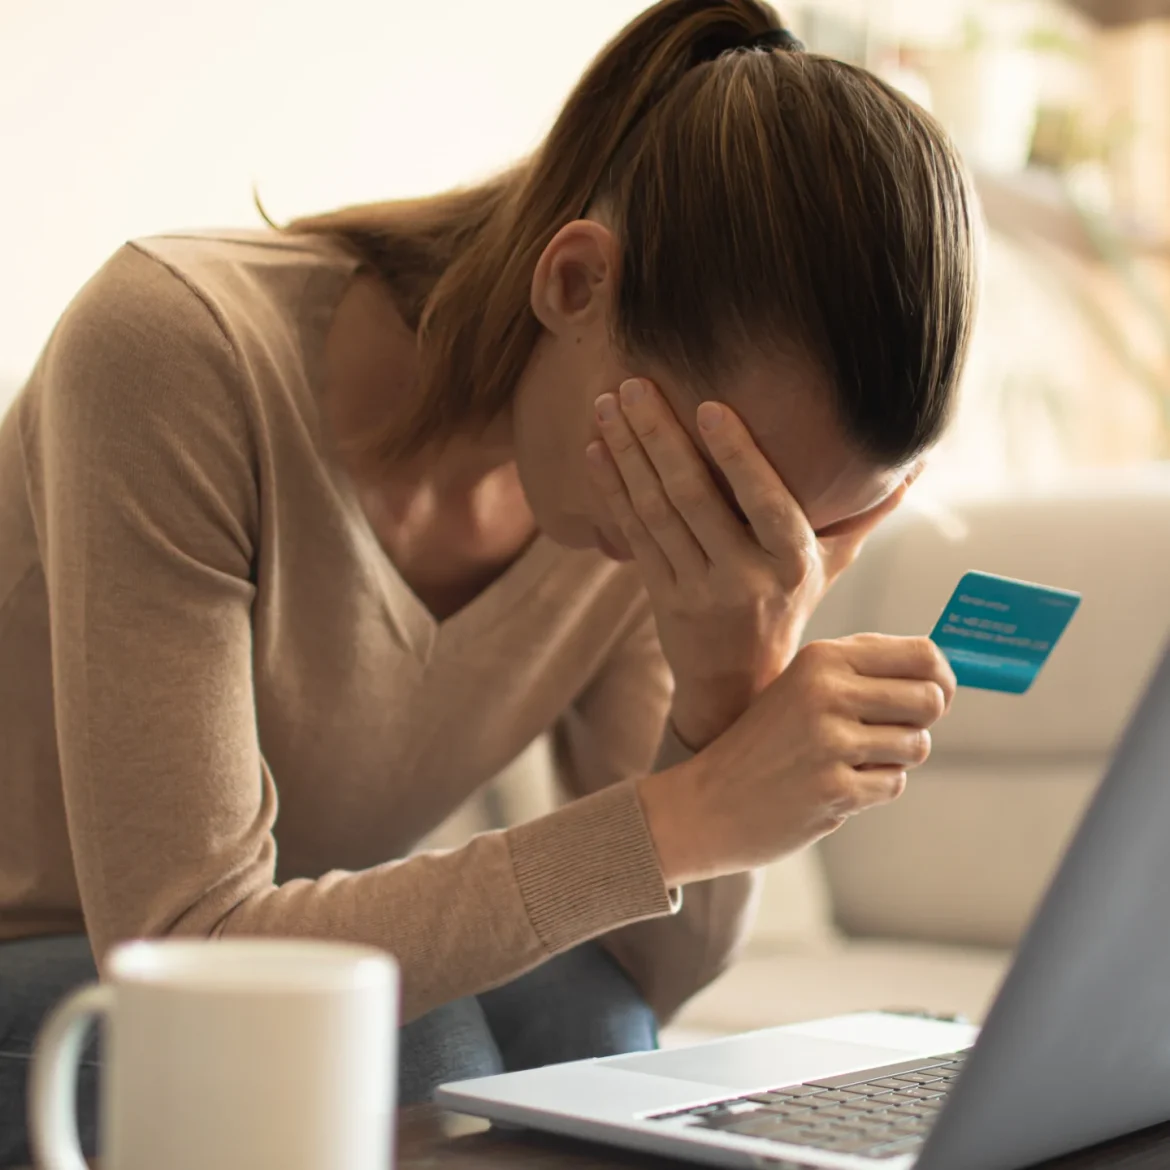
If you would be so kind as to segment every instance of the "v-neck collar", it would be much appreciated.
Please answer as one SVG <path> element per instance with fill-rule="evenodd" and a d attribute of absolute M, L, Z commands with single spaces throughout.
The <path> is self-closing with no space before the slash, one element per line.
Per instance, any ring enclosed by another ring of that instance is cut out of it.
<path fill-rule="evenodd" d="M 351 532 L 380 590 L 387 617 L 405 648 L 422 664 L 429 662 L 440 642 L 446 647 L 454 646 L 495 623 L 527 596 L 552 568 L 560 554 L 559 546 L 540 531 L 523 551 L 497 578 L 456 612 L 442 619 L 436 618 L 403 577 L 377 538 L 348 476 L 342 486 L 342 498 Z"/>
<path fill-rule="evenodd" d="M 332 453 L 320 405 L 323 391 L 325 343 L 335 310 L 362 263 L 345 253 L 341 267 L 328 266 L 328 277 L 319 283 L 311 280 L 302 311 L 304 356 L 313 402 L 314 439 L 318 455 L 364 565 L 381 598 L 387 619 L 402 645 L 424 666 L 432 657 L 439 642 L 453 646 L 496 622 L 528 595 L 556 564 L 563 550 L 541 531 L 496 579 L 459 610 L 443 619 L 437 619 L 405 580 L 376 535 L 360 499 L 356 485 Z"/>

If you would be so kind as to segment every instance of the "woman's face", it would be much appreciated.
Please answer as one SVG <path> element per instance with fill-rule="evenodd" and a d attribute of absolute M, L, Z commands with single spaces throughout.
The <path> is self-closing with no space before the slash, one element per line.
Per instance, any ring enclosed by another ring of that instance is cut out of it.
<path fill-rule="evenodd" d="M 879 466 L 862 454 L 843 433 L 832 413 L 829 394 L 813 371 L 776 359 L 746 360 L 738 371 L 703 392 L 659 368 L 630 368 L 615 347 L 609 333 L 616 253 L 612 235 L 602 224 L 581 220 L 564 228 L 544 252 L 533 280 L 533 308 L 544 329 L 513 400 L 513 436 L 517 466 L 524 491 L 541 530 L 568 547 L 595 547 L 622 560 L 630 551 L 589 474 L 584 450 L 600 433 L 593 404 L 600 395 L 613 392 L 631 375 L 653 380 L 710 465 L 695 420 L 695 408 L 706 396 L 727 403 L 741 416 L 761 449 L 818 533 L 883 501 L 905 478 L 905 469 Z"/>

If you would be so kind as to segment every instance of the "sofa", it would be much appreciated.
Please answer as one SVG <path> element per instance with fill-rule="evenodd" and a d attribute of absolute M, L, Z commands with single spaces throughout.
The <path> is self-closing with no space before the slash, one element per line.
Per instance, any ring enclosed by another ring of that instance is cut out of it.
<path fill-rule="evenodd" d="M 1170 630 L 1170 467 L 1080 476 L 1074 486 L 1044 492 L 980 497 L 935 506 L 921 491 L 871 540 L 859 560 L 826 598 L 808 632 L 813 639 L 869 630 L 898 634 L 927 633 L 962 573 L 974 568 L 1078 590 L 1084 595 L 1080 611 L 1029 694 L 1014 696 L 962 690 L 934 737 L 934 752 L 897 802 L 854 818 L 824 842 L 769 867 L 758 921 L 743 954 L 719 980 L 691 1001 L 665 1032 L 668 1043 L 867 1008 L 899 1008 L 981 1019 L 1006 969 L 1013 949 L 1109 759 L 1110 752 Z M 537 815 L 555 799 L 547 769 L 547 746 L 539 742 L 437 834 L 432 842 L 450 844 L 478 828 Z"/>

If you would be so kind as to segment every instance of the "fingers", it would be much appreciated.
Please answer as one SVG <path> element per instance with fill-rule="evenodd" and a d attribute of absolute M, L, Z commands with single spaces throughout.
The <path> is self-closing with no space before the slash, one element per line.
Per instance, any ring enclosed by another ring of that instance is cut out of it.
<path fill-rule="evenodd" d="M 939 684 L 932 680 L 878 679 L 865 678 L 848 699 L 848 707 L 862 723 L 881 725 L 903 725 L 922 728 L 929 727 L 942 718 L 947 708 L 947 698 Z"/>
<path fill-rule="evenodd" d="M 907 770 L 895 767 L 866 767 L 855 769 L 850 782 L 859 811 L 896 800 L 904 793 L 908 780 Z"/>
<path fill-rule="evenodd" d="M 676 576 L 683 579 L 706 573 L 708 561 L 702 547 L 670 499 L 657 472 L 623 413 L 616 395 L 604 394 L 598 398 L 596 405 L 597 421 L 610 456 L 623 484 L 632 513 L 661 549 Z M 615 486 L 611 480 L 605 495 L 612 506 L 619 503 L 615 497 Z"/>
<path fill-rule="evenodd" d="M 848 662 L 857 673 L 871 678 L 916 680 L 936 683 L 942 692 L 945 700 L 945 710 L 949 709 L 957 687 L 955 676 L 949 663 L 937 645 L 927 637 L 899 637 L 876 634 L 864 634 L 838 640 L 837 644 L 845 655 Z"/>
<path fill-rule="evenodd" d="M 830 802 L 830 811 L 840 821 L 876 806 L 887 803 L 901 796 L 908 782 L 908 769 L 897 765 L 865 765 L 853 766 L 843 763 L 838 766 L 829 782 L 834 796 Z"/>
<path fill-rule="evenodd" d="M 789 564 L 793 573 L 801 573 L 817 554 L 816 538 L 799 504 L 761 452 L 745 426 L 732 410 L 723 404 L 706 401 L 699 406 L 697 417 L 703 439 L 717 465 L 729 482 L 738 503 L 762 547 L 781 564 Z M 796 586 L 800 580 L 785 583 Z"/>
<path fill-rule="evenodd" d="M 623 416 L 656 473 L 665 493 L 711 561 L 717 562 L 754 548 L 740 522 L 726 502 L 691 438 L 653 384 L 644 379 L 630 379 L 621 386 L 619 396 Z"/>
<path fill-rule="evenodd" d="M 847 762 L 856 768 L 862 767 L 869 768 L 874 767 L 901 770 L 922 766 L 929 757 L 932 744 L 930 732 L 923 728 L 892 726 L 871 726 L 856 724 L 855 729 L 855 741 L 847 755 Z"/>
<path fill-rule="evenodd" d="M 664 551 L 646 528 L 633 508 L 624 483 L 603 441 L 593 441 L 586 450 L 587 463 L 594 482 L 605 499 L 610 512 L 628 543 L 648 589 L 661 588 L 674 583 L 675 578 L 673 569 Z"/>

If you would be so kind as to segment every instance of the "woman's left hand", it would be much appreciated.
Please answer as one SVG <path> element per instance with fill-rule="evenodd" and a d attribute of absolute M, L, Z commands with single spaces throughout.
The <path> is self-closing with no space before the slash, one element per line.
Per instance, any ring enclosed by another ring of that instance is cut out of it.
<path fill-rule="evenodd" d="M 806 623 L 830 584 L 855 558 L 866 536 L 900 503 L 916 472 L 876 507 L 821 532 L 813 532 L 801 508 L 756 445 L 744 424 L 727 405 L 707 402 L 698 407 L 698 423 L 709 452 L 731 486 L 747 525 L 727 505 L 697 448 L 655 386 L 643 378 L 625 381 L 619 394 L 599 397 L 596 410 L 604 442 L 594 441 L 586 452 L 593 476 L 634 555 L 650 597 L 663 650 L 674 676 L 675 693 L 671 716 L 677 734 L 691 749 L 700 750 L 728 728 L 793 659 Z"/>

